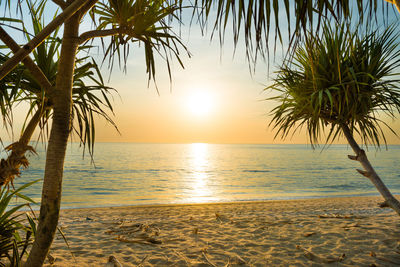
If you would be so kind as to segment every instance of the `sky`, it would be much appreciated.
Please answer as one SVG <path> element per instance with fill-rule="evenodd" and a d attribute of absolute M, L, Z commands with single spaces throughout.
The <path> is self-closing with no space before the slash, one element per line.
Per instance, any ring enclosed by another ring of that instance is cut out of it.
<path fill-rule="evenodd" d="M 265 63 L 260 63 L 255 74 L 251 76 L 242 46 L 232 60 L 233 46 L 229 44 L 221 50 L 217 41 L 210 43 L 209 36 L 202 37 L 194 28 L 187 44 L 193 57 L 184 59 L 185 69 L 181 68 L 178 64 L 174 64 L 172 84 L 170 85 L 166 69 L 161 65 L 158 71 L 157 84 L 159 91 L 159 95 L 152 83 L 148 89 L 143 57 L 141 53 L 129 59 L 127 75 L 115 71 L 111 79 L 110 85 L 118 89 L 121 98 L 115 97 L 117 122 L 121 135 L 117 134 L 112 128 L 106 127 L 98 131 L 98 140 L 105 141 L 139 142 L 184 143 L 202 142 L 213 143 L 261 143 L 272 142 L 271 133 L 267 131 L 267 114 L 269 110 L 267 101 L 263 101 L 268 95 L 262 92 L 268 82 L 267 67 Z M 159 60 L 158 64 L 163 65 Z"/>
<path fill-rule="evenodd" d="M 231 36 L 228 34 L 222 50 L 217 38 L 210 42 L 210 29 L 203 36 L 198 25 L 187 26 L 182 26 L 182 40 L 192 54 L 191 58 L 183 55 L 184 70 L 174 61 L 172 71 L 172 84 L 170 84 L 165 63 L 157 57 L 157 91 L 153 83 L 148 84 L 143 51 L 143 47 L 133 47 L 127 63 L 127 74 L 115 67 L 110 77 L 108 85 L 117 89 L 118 93 L 113 95 L 113 102 L 115 115 L 113 118 L 117 125 L 120 133 L 102 119 L 96 121 L 96 142 L 191 143 L 257 143 L 261 144 L 282 143 L 296 144 L 309 142 L 303 130 L 287 140 L 274 139 L 275 132 L 268 124 L 270 120 L 269 113 L 276 103 L 266 100 L 272 93 L 264 92 L 264 88 L 270 84 L 275 66 L 281 63 L 282 48 L 278 48 L 275 60 L 271 57 L 269 63 L 259 60 L 252 74 L 249 70 L 249 66 L 246 60 L 244 42 L 240 41 L 233 56 L 234 49 Z M 400 144 L 399 138 L 387 131 L 388 144 Z M 22 125 L 23 118 L 19 112 L 16 116 L 17 125 L 14 140 L 18 135 L 18 126 Z M 388 122 L 396 132 L 400 133 L 400 121 Z M 92 50 L 91 55 L 101 61 L 101 54 Z M 89 28 L 89 24 L 85 22 L 82 26 L 81 32 Z M 108 77 L 108 71 L 105 65 L 103 69 L 103 77 Z M 22 111 L 25 107 L 19 107 Z"/>

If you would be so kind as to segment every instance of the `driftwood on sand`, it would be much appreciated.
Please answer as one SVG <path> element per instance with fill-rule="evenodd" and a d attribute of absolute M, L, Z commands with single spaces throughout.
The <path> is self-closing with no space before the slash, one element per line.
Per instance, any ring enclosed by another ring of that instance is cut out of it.
<path fill-rule="evenodd" d="M 108 259 L 107 263 L 106 263 L 105 267 L 122 267 L 122 264 L 118 261 L 116 257 L 112 256 L 111 255 Z"/>

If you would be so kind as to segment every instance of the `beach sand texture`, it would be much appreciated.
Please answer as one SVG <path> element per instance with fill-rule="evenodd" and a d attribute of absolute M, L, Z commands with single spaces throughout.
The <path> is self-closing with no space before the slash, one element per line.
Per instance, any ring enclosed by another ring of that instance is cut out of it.
<path fill-rule="evenodd" d="M 66 235 L 70 247 L 69 251 L 61 235 L 57 234 L 50 253 L 55 260 L 52 266 L 106 266 L 109 256 L 113 256 L 124 266 L 326 266 L 393 266 L 400 265 L 400 217 L 389 209 L 381 209 L 376 204 L 382 200 L 377 197 L 354 197 L 352 198 L 338 198 L 253 202 L 212 204 L 177 205 L 118 207 L 62 210 L 59 226 Z M 48 260 L 46 266 L 50 266 Z"/>

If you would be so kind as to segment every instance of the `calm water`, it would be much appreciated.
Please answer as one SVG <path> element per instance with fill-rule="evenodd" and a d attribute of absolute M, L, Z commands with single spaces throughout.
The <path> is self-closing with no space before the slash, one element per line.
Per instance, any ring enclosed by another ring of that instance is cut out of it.
<path fill-rule="evenodd" d="M 64 208 L 150 204 L 216 202 L 255 200 L 306 198 L 320 197 L 377 195 L 377 191 L 368 180 L 357 173 L 354 169 L 360 167 L 358 163 L 347 159 L 347 154 L 351 154 L 350 147 L 343 145 L 334 145 L 323 151 L 319 149 L 313 151 L 308 145 L 225 145 L 203 144 L 145 144 L 123 143 L 97 143 L 95 154 L 95 167 L 87 156 L 82 160 L 82 152 L 77 145 L 70 145 L 66 157 L 62 205 Z M 394 193 L 400 193 L 400 146 L 389 146 L 389 149 L 376 152 L 373 148 L 368 152 L 368 156 L 378 172 Z M 42 178 L 45 159 L 43 149 L 38 148 L 39 156 L 30 156 L 31 165 L 17 181 L 16 185 L 36 179 Z M 24 193 L 39 201 L 41 191 L 41 185 L 39 182 Z"/>

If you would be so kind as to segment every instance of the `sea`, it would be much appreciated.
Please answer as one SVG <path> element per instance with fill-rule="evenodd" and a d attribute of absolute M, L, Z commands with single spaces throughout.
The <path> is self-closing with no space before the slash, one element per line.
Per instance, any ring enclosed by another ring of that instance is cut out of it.
<path fill-rule="evenodd" d="M 96 143 L 93 159 L 87 153 L 83 157 L 83 149 L 76 143 L 71 143 L 66 154 L 63 185 L 62 208 L 102 207 L 136 205 L 225 202 L 315 198 L 350 196 L 373 196 L 379 194 L 368 179 L 360 175 L 355 168 L 361 168 L 358 162 L 349 160 L 346 155 L 353 154 L 350 147 L 346 145 L 333 145 L 312 149 L 310 145 L 210 144 L 203 143 L 183 144 Z M 371 146 L 366 153 L 378 173 L 393 193 L 400 194 L 400 146 L 391 145 L 377 150 Z M 39 144 L 36 149 L 38 154 L 29 155 L 30 166 L 15 181 L 15 187 L 31 181 L 43 178 L 45 162 L 45 147 Z M 22 192 L 39 202 L 41 194 L 42 180 Z"/>

